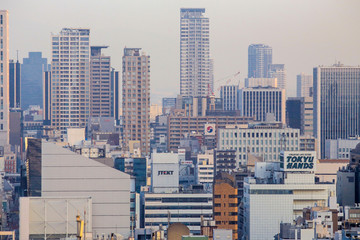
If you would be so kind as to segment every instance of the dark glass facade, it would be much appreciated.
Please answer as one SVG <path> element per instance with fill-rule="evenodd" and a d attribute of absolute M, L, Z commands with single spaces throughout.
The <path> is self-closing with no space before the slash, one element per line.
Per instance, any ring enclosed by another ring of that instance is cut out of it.
<path fill-rule="evenodd" d="M 127 158 L 121 157 L 119 158 L 115 158 L 114 163 L 114 168 L 115 168 L 132 176 L 135 177 L 135 191 L 140 194 L 141 186 L 146 186 L 147 170 L 147 163 L 146 158 Z"/>

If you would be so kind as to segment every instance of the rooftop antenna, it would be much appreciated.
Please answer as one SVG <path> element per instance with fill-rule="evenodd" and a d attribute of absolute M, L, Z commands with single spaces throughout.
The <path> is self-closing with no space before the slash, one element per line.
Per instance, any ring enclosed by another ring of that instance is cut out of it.
<path fill-rule="evenodd" d="M 18 60 L 18 56 L 19 50 L 15 50 L 17 51 L 17 64 L 19 61 Z"/>

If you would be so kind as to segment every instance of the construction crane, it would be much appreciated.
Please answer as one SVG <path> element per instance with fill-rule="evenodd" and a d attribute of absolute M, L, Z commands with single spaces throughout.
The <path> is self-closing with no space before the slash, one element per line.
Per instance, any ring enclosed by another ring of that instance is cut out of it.
<path fill-rule="evenodd" d="M 240 71 L 239 71 L 235 73 L 222 78 L 215 81 L 214 82 L 214 86 L 217 83 L 221 83 L 221 82 L 225 80 L 226 80 L 225 84 L 223 85 L 228 85 L 230 83 L 237 77 L 240 75 Z M 217 93 L 221 88 L 222 83 L 220 85 L 216 90 Z M 211 91 L 212 95 L 214 95 L 214 92 L 210 90 L 210 85 L 208 85 L 209 89 L 209 94 Z M 240 84 L 240 80 L 239 79 L 238 84 Z"/>

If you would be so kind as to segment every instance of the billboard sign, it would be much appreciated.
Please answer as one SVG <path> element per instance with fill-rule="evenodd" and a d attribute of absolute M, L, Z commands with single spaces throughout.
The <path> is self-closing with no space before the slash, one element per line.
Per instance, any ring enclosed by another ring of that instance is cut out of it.
<path fill-rule="evenodd" d="M 211 135 L 214 136 L 215 134 L 215 132 L 216 124 L 205 124 L 205 130 L 204 128 L 205 132 L 205 135 L 209 135 L 207 136 Z"/>
<path fill-rule="evenodd" d="M 293 172 L 299 172 L 303 171 L 310 172 L 314 172 L 316 169 L 316 163 L 317 161 L 316 156 L 316 152 L 314 151 L 285 151 L 281 153 L 280 157 L 281 167 L 284 171 Z"/>

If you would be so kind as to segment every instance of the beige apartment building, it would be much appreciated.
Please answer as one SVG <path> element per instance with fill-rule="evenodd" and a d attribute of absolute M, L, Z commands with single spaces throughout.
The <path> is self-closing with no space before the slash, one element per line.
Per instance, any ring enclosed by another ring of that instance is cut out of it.
<path fill-rule="evenodd" d="M 9 83 L 9 31 L 8 14 L 8 10 L 0 10 L 0 86 L 1 90 L 0 101 L 0 146 L 5 146 L 9 144 L 9 87 L 8 89 Z"/>
<path fill-rule="evenodd" d="M 145 53 L 140 53 L 141 48 L 124 48 L 122 79 L 122 87 L 123 99 L 122 106 L 124 121 L 124 132 L 123 136 L 124 140 L 124 146 L 125 150 L 129 150 L 129 141 L 140 141 L 140 148 L 142 155 L 149 155 L 150 151 L 150 56 L 145 55 Z"/>
<path fill-rule="evenodd" d="M 89 44 L 90 30 L 77 28 L 63 28 L 59 34 L 52 34 L 52 51 L 51 74 L 51 126 L 55 129 L 60 131 L 63 137 L 67 132 L 67 128 L 85 127 L 89 117 L 90 107 L 90 48 Z"/>

